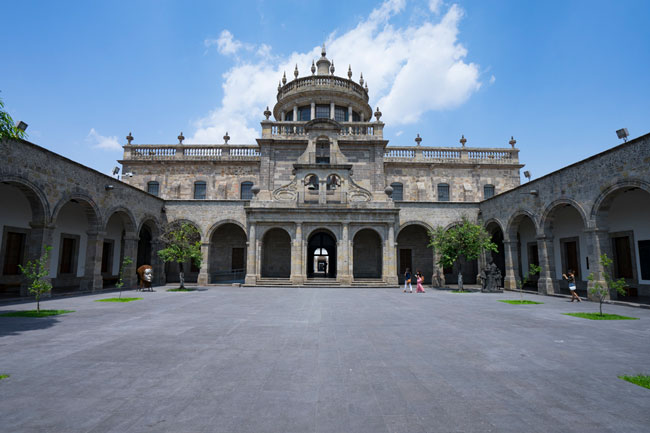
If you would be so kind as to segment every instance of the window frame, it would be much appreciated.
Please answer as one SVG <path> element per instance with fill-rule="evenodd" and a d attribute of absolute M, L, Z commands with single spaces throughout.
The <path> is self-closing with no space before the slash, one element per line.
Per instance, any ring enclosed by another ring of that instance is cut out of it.
<path fill-rule="evenodd" d="M 148 193 L 157 197 L 159 197 L 160 191 L 160 183 L 157 181 L 153 180 L 147 182 L 147 193 Z M 151 192 L 151 187 L 155 185 L 156 187 L 156 193 Z"/>
<path fill-rule="evenodd" d="M 207 182 L 202 180 L 198 180 L 194 182 L 193 187 L 193 198 L 196 200 L 205 200 L 207 197 Z M 203 196 L 201 197 L 197 197 L 197 186 L 200 186 L 198 185 L 203 186 Z"/>
<path fill-rule="evenodd" d="M 399 182 L 394 182 L 390 184 L 390 185 L 393 190 L 392 197 L 393 201 L 404 201 L 403 188 L 403 183 Z M 396 198 L 397 185 L 399 188 L 399 198 Z"/>
<path fill-rule="evenodd" d="M 254 184 L 253 182 L 249 181 L 244 181 L 240 183 L 240 199 L 243 200 L 251 200 L 253 197 L 252 188 Z M 247 197 L 244 196 L 244 186 L 248 187 L 247 193 Z"/>
<path fill-rule="evenodd" d="M 483 193 L 484 199 L 488 199 L 495 196 L 496 194 L 496 189 L 494 185 L 492 184 L 485 184 L 483 189 Z M 487 191 L 490 190 L 491 188 L 491 195 L 488 196 Z"/>
<path fill-rule="evenodd" d="M 451 201 L 450 198 L 450 185 L 447 183 L 438 183 L 437 186 L 437 201 L 442 202 L 447 202 Z M 443 189 L 446 188 L 446 196 L 441 195 L 441 189 Z"/>

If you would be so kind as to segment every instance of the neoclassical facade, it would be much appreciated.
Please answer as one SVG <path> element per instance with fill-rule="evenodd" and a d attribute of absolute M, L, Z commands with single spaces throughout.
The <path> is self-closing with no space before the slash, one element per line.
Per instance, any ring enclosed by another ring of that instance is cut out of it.
<path fill-rule="evenodd" d="M 292 81 L 284 76 L 278 86 L 277 103 L 263 112 L 261 135 L 254 144 L 232 145 L 226 132 L 223 145 L 187 145 L 181 133 L 176 144 L 158 145 L 137 144 L 129 133 L 122 161 L 122 181 L 101 174 L 23 140 L 2 140 L 2 150 L 7 159 L 0 168 L 0 265 L 0 295 L 27 294 L 16 265 L 39 256 L 43 244 L 51 245 L 50 268 L 55 291 L 96 290 L 115 283 L 123 256 L 136 258 L 126 272 L 128 285 L 133 283 L 135 266 L 153 264 L 158 284 L 177 279 L 176 267 L 162 264 L 156 255 L 158 234 L 166 222 L 183 220 L 196 226 L 201 235 L 203 261 L 200 267 L 186 265 L 186 277 L 201 284 L 394 287 L 399 283 L 406 268 L 422 270 L 427 284 L 456 283 L 454 269 L 440 269 L 428 242 L 428 230 L 436 226 L 451 227 L 464 216 L 484 224 L 500 248 L 492 258 L 502 270 L 505 286 L 512 289 L 531 263 L 542 265 L 542 274 L 534 284 L 543 294 L 557 293 L 565 288 L 560 275 L 571 267 L 578 271 L 579 288 L 585 290 L 590 272 L 603 279 L 597 258 L 603 251 L 615 259 L 615 274 L 628 280 L 630 297 L 650 297 L 650 244 L 650 136 L 646 135 L 520 186 L 520 163 L 514 138 L 504 147 L 470 147 L 463 136 L 456 147 L 424 147 L 418 135 L 413 146 L 392 146 L 383 136 L 382 112 L 370 108 L 367 82 L 353 79 L 350 67 L 345 78 L 334 75 L 335 69 L 323 50 L 321 57 L 302 78 L 296 66 Z M 489 257 L 464 266 L 464 282 L 474 282 L 479 269 Z"/>

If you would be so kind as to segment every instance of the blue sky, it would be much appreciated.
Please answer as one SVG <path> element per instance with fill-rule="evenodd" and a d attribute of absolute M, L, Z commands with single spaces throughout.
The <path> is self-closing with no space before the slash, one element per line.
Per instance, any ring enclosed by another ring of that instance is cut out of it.
<path fill-rule="evenodd" d="M 536 178 L 620 143 L 614 130 L 627 126 L 633 138 L 650 132 L 650 28 L 650 1 L 508 1 L 460 0 L 456 2 L 389 0 L 385 2 L 359 0 L 354 2 L 256 1 L 220 2 L 211 1 L 11 2 L 3 5 L 4 22 L 0 29 L 4 60 L 0 72 L 0 94 L 13 118 L 27 121 L 30 141 L 106 173 L 122 155 L 119 147 L 131 131 L 139 144 L 172 144 L 181 130 L 188 139 L 186 143 L 219 143 L 227 130 L 235 144 L 251 143 L 260 133 L 259 123 L 265 106 L 275 103 L 275 89 L 284 69 L 290 79 L 296 62 L 303 77 L 324 40 L 328 42 L 328 57 L 335 59 L 336 75 L 344 76 L 350 63 L 356 80 L 362 71 L 369 84 L 371 104 L 384 112 L 385 133 L 391 145 L 412 145 L 417 132 L 424 138 L 423 145 L 458 146 L 461 133 L 468 139 L 467 146 L 488 147 L 506 146 L 511 134 L 517 139 L 521 160 Z"/>

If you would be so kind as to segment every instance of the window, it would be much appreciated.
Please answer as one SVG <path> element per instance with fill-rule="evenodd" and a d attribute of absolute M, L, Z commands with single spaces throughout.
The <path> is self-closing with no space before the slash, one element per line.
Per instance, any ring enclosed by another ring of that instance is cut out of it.
<path fill-rule="evenodd" d="M 316 105 L 316 118 L 329 118 L 330 116 L 330 106 L 328 105 Z"/>
<path fill-rule="evenodd" d="M 398 182 L 394 183 L 390 185 L 393 189 L 392 198 L 394 201 L 402 201 L 403 199 L 403 184 Z"/>
<path fill-rule="evenodd" d="M 61 242 L 60 253 L 59 274 L 71 274 L 75 272 L 76 263 L 76 259 L 77 239 L 75 238 L 62 236 Z"/>
<path fill-rule="evenodd" d="M 293 121 L 293 111 L 289 111 L 289 112 L 285 114 L 285 121 Z"/>
<path fill-rule="evenodd" d="M 157 196 L 159 195 L 159 183 L 155 181 L 149 181 L 147 185 L 147 192 L 152 195 Z"/>
<path fill-rule="evenodd" d="M 329 142 L 325 141 L 317 142 L 316 149 L 316 164 L 330 164 L 330 151 Z"/>
<path fill-rule="evenodd" d="M 442 184 L 438 184 L 437 189 L 438 187 L 438 201 L 449 201 L 450 199 L 449 189 L 449 185 L 445 183 L 440 183 Z"/>
<path fill-rule="evenodd" d="M 357 122 L 361 121 L 360 116 L 357 112 L 353 112 L 353 116 L 352 120 L 353 122 Z"/>
<path fill-rule="evenodd" d="M 338 122 L 347 122 L 348 120 L 348 109 L 344 107 L 339 106 L 335 106 L 335 120 Z"/>
<path fill-rule="evenodd" d="M 302 106 L 304 107 L 299 107 L 298 112 L 298 121 L 309 121 L 311 116 L 311 107 L 309 106 Z"/>
<path fill-rule="evenodd" d="M 198 181 L 194 183 L 194 199 L 205 199 L 206 197 L 206 182 L 202 181 Z"/>
<path fill-rule="evenodd" d="M 495 193 L 495 189 L 494 185 L 492 185 L 488 184 L 484 186 L 484 199 L 487 199 L 493 197 Z"/>
<path fill-rule="evenodd" d="M 243 182 L 241 183 L 240 192 L 240 198 L 243 200 L 251 200 L 253 196 L 252 191 L 253 182 Z"/>
<path fill-rule="evenodd" d="M 5 233 L 5 252 L 3 268 L 3 275 L 16 275 L 20 274 L 20 269 L 18 265 L 24 265 L 24 254 L 26 235 L 25 233 L 21 233 L 9 231 Z"/>
<path fill-rule="evenodd" d="M 641 279 L 646 280 L 650 280 L 650 240 L 638 240 L 639 260 L 641 271 Z"/>

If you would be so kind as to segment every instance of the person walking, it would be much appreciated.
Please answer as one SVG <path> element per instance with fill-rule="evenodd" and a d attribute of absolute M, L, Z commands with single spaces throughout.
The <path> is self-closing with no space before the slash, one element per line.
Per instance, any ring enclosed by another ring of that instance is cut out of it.
<path fill-rule="evenodd" d="M 563 278 L 567 280 L 569 284 L 569 289 L 571 293 L 571 302 L 574 302 L 574 299 L 581 303 L 581 298 L 577 295 L 576 291 L 575 276 L 574 272 L 572 269 L 568 269 L 567 274 L 562 274 Z"/>
<path fill-rule="evenodd" d="M 406 268 L 405 274 L 404 275 L 405 279 L 405 283 L 403 292 L 405 293 L 407 292 L 407 288 L 408 286 L 408 291 L 409 293 L 413 293 L 412 287 L 411 278 L 410 268 Z"/>
<path fill-rule="evenodd" d="M 425 293 L 425 291 L 423 287 L 423 280 L 424 280 L 423 276 L 419 270 L 417 270 L 416 275 L 417 288 L 416 292 L 419 293 Z"/>

